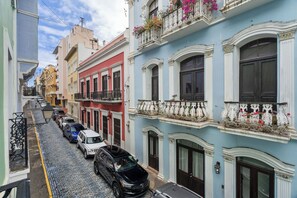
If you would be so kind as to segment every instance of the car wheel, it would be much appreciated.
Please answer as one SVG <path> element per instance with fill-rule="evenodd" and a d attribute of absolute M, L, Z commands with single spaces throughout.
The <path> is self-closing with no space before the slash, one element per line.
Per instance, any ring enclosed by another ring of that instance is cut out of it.
<path fill-rule="evenodd" d="M 84 152 L 84 158 L 87 159 L 88 157 L 86 149 Z"/>
<path fill-rule="evenodd" d="M 114 195 L 116 198 L 120 198 L 123 197 L 122 194 L 122 190 L 121 190 L 119 185 L 116 183 L 114 183 L 112 187 Z"/>
<path fill-rule="evenodd" d="M 94 164 L 94 173 L 97 175 L 99 175 L 99 171 L 96 161 Z"/>

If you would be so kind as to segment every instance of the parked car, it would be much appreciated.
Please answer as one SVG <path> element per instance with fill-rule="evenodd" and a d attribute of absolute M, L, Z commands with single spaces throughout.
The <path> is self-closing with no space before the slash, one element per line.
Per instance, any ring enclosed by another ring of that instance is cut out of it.
<path fill-rule="evenodd" d="M 201 196 L 196 193 L 185 187 L 172 182 L 169 182 L 157 188 L 152 197 L 155 198 L 178 198 L 182 197 L 193 198 L 202 198 Z"/>
<path fill-rule="evenodd" d="M 59 115 L 65 115 L 65 112 L 60 108 L 52 108 L 54 109 L 52 117 L 53 120 L 56 121 L 56 119 L 58 116 Z"/>
<path fill-rule="evenodd" d="M 58 126 L 59 126 L 60 122 L 60 121 L 63 117 L 67 117 L 67 115 L 63 114 L 65 115 L 57 115 L 55 121 Z"/>
<path fill-rule="evenodd" d="M 149 184 L 148 175 L 147 171 L 142 168 L 137 162 L 132 155 L 123 149 L 117 146 L 111 145 L 107 145 L 109 146 L 104 146 L 99 149 L 94 158 L 94 171 L 96 175 L 100 174 L 107 182 L 111 186 L 113 190 L 114 196 L 118 198 L 126 196 L 140 196 L 144 195 L 149 188 Z"/>
<path fill-rule="evenodd" d="M 67 138 L 69 141 L 70 142 L 77 142 L 77 137 L 79 133 L 81 130 L 85 130 L 84 126 L 78 123 L 69 123 L 65 124 L 63 131 L 63 136 Z"/>
<path fill-rule="evenodd" d="M 58 119 L 58 125 L 63 131 L 63 128 L 66 124 L 71 123 L 75 123 L 75 120 L 73 118 L 65 116 L 66 117 L 60 117 L 62 118 Z"/>
<path fill-rule="evenodd" d="M 84 155 L 85 160 L 86 159 L 90 156 L 94 156 L 100 147 L 105 146 L 106 144 L 101 136 L 96 132 L 88 129 L 89 130 L 81 130 L 77 138 L 77 148 L 81 149 Z"/>

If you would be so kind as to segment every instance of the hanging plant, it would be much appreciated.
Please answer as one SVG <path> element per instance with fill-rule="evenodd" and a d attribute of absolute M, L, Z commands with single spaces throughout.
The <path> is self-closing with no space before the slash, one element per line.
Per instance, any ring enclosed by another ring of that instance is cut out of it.
<path fill-rule="evenodd" d="M 190 14 L 193 14 L 194 10 L 194 5 L 195 7 L 196 0 L 183 0 L 182 2 L 183 18 L 181 19 L 185 20 L 189 18 Z"/>
<path fill-rule="evenodd" d="M 218 10 L 218 6 L 216 0 L 203 0 L 203 4 L 207 6 L 208 10 L 211 11 Z"/>

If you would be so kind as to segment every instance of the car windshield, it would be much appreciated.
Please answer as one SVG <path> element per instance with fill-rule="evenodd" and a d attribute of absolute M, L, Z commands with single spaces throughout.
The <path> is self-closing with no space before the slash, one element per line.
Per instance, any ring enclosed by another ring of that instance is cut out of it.
<path fill-rule="evenodd" d="M 65 122 L 70 123 L 74 123 L 76 122 L 72 119 L 66 119 Z"/>
<path fill-rule="evenodd" d="M 100 136 L 96 137 L 88 137 L 86 143 L 88 144 L 101 143 L 103 141 Z"/>
<path fill-rule="evenodd" d="M 84 127 L 81 125 L 73 125 L 75 126 L 71 126 L 71 131 L 74 132 L 82 130 L 84 130 Z"/>
<path fill-rule="evenodd" d="M 133 158 L 133 156 L 129 155 L 131 156 L 127 156 L 120 158 L 114 160 L 116 160 L 115 164 L 115 168 L 117 172 L 125 171 L 130 169 L 137 165 L 137 161 Z"/>

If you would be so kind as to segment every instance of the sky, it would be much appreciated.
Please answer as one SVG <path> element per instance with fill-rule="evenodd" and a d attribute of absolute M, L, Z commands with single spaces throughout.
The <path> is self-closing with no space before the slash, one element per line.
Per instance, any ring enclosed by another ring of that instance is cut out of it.
<path fill-rule="evenodd" d="M 98 39 L 101 46 L 104 39 L 107 43 L 120 34 L 128 27 L 128 6 L 125 0 L 66 0 L 39 0 L 38 6 L 39 12 L 39 27 L 38 31 L 39 47 L 39 65 L 35 74 L 38 75 L 42 70 L 45 67 L 49 64 L 56 65 L 56 61 L 55 57 L 52 53 L 57 45 L 59 44 L 60 39 L 69 34 L 72 27 L 77 24 L 80 24 L 80 17 L 84 17 L 84 27 L 85 27 L 94 31 L 94 37 Z"/>

